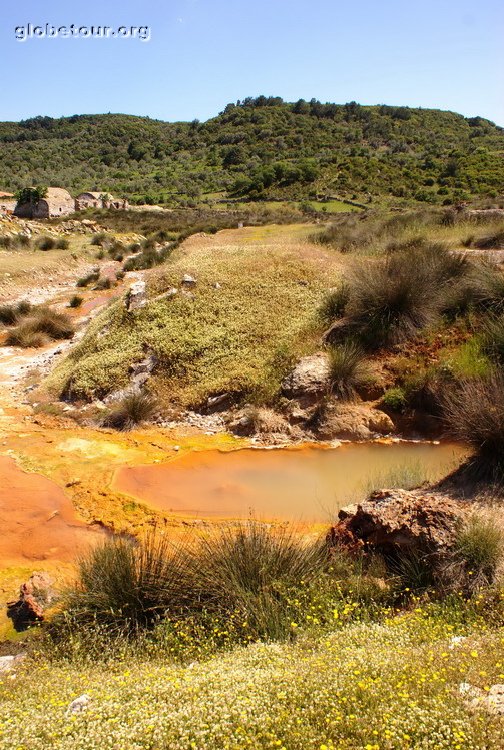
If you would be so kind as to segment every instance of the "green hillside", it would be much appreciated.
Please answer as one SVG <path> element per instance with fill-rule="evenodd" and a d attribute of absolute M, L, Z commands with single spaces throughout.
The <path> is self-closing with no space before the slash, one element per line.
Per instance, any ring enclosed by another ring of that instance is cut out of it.
<path fill-rule="evenodd" d="M 453 112 L 385 106 L 362 106 L 354 102 L 340 105 L 301 100 L 292 105 L 277 97 L 260 97 L 228 105 L 222 113 L 206 122 L 172 123 L 125 115 L 77 115 L 66 118 L 37 117 L 17 123 L 0 123 L 0 189 L 13 191 L 30 184 L 60 185 L 75 193 L 83 189 L 109 190 L 138 202 L 182 202 L 216 198 L 301 200 L 318 196 L 333 196 L 365 203 L 413 202 L 448 203 L 479 195 L 496 195 L 504 183 L 504 129 L 481 117 L 467 118 Z"/>

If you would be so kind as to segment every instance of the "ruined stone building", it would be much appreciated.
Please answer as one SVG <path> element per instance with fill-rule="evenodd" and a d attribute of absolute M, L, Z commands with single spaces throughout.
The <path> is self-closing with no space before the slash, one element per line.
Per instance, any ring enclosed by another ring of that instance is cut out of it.
<path fill-rule="evenodd" d="M 126 209 L 128 206 L 128 202 L 123 199 L 116 199 L 108 193 L 104 192 L 87 191 L 79 194 L 75 200 L 75 210 L 77 211 L 89 208 L 105 208 Z"/>
<path fill-rule="evenodd" d="M 54 187 L 48 187 L 44 197 L 35 202 L 17 203 L 14 212 L 16 216 L 23 218 L 39 219 L 50 218 L 67 215 L 73 213 L 75 209 L 75 201 L 65 189 Z"/>

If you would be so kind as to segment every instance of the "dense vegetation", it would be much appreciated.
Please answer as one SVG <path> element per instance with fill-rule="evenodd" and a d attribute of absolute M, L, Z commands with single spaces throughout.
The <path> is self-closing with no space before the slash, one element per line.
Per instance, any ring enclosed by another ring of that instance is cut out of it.
<path fill-rule="evenodd" d="M 170 123 L 126 115 L 77 115 L 67 118 L 36 117 L 19 123 L 0 122 L 0 185 L 12 191 L 31 185 L 60 185 L 75 193 L 82 190 L 107 190 L 140 202 L 183 202 L 215 197 L 305 199 L 309 197 L 336 196 L 361 202 L 392 201 L 454 202 L 472 195 L 495 194 L 504 181 L 504 135 L 501 128 L 481 117 L 465 118 L 457 113 L 404 107 L 323 104 L 315 100 L 290 104 L 277 97 L 259 97 L 228 105 L 220 115 L 206 122 Z"/>

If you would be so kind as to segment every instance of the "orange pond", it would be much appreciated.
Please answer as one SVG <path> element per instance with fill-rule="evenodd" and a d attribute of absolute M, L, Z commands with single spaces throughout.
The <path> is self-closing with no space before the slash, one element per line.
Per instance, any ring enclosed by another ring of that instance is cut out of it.
<path fill-rule="evenodd" d="M 73 560 L 80 550 L 84 550 L 87 544 L 98 537 L 97 532 L 88 528 L 76 518 L 72 504 L 60 488 L 48 479 L 38 474 L 25 472 L 17 466 L 13 459 L 0 456 L 0 559 L 2 563 L 41 560 L 53 560 L 64 561 Z"/>
<path fill-rule="evenodd" d="M 342 505 L 358 500 L 375 487 L 404 485 L 406 474 L 419 481 L 439 479 L 460 464 L 467 452 L 459 445 L 402 442 L 390 444 L 344 444 L 337 448 L 308 447 L 270 450 L 246 449 L 230 452 L 206 451 L 189 453 L 168 463 L 120 468 L 115 472 L 112 488 L 154 508 L 184 516 L 244 518 L 250 515 L 262 519 L 286 519 L 309 522 L 330 520 Z"/>

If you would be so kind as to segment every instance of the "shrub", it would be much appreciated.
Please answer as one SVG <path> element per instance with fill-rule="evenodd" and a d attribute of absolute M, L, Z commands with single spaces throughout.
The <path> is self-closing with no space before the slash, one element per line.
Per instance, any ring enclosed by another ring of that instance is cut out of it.
<path fill-rule="evenodd" d="M 300 615 L 301 600 L 319 593 L 324 584 L 323 578 L 330 564 L 326 542 L 307 541 L 287 527 L 272 529 L 264 524 L 249 520 L 247 524 L 231 524 L 220 527 L 190 545 L 184 544 L 173 546 L 155 530 L 139 543 L 120 537 L 113 537 L 89 552 L 79 563 L 77 586 L 67 594 L 63 613 L 54 619 L 51 629 L 56 638 L 64 634 L 65 624 L 74 632 L 80 626 L 107 626 L 108 632 L 119 635 L 136 635 L 165 617 L 171 623 L 183 621 L 187 629 L 194 627 L 211 637 L 217 622 L 222 629 L 232 628 L 237 616 L 240 624 L 238 639 L 284 638 L 292 634 L 293 611 Z M 337 566 L 339 575 L 350 576 L 352 566 L 334 557 L 332 567 Z"/>
<path fill-rule="evenodd" d="M 454 549 L 455 555 L 463 564 L 467 573 L 471 575 L 473 584 L 479 587 L 493 583 L 495 578 L 496 572 L 504 556 L 504 535 L 502 529 L 494 518 L 472 514 L 469 519 L 462 527 L 457 536 Z"/>
<path fill-rule="evenodd" d="M 129 430 L 138 425 L 152 418 L 157 408 L 157 402 L 151 397 L 145 394 L 137 393 L 132 393 L 125 396 L 113 406 L 109 413 L 105 415 L 101 422 L 102 426 L 124 431 Z"/>
<path fill-rule="evenodd" d="M 54 238 L 47 236 L 42 236 L 36 240 L 36 246 L 39 250 L 46 251 L 55 248 L 56 242 Z"/>
<path fill-rule="evenodd" d="M 99 278 L 94 288 L 96 290 L 106 290 L 111 288 L 112 284 L 110 278 L 106 277 L 102 277 L 100 278 Z"/>
<path fill-rule="evenodd" d="M 69 302 L 69 307 L 72 308 L 78 308 L 82 305 L 83 299 L 84 298 L 78 295 L 73 295 L 75 296 L 72 296 Z"/>
<path fill-rule="evenodd" d="M 9 249 L 12 245 L 12 238 L 9 236 L 0 236 L 0 248 L 7 249 Z"/>
<path fill-rule="evenodd" d="M 81 288 L 87 286 L 91 283 L 96 282 L 99 278 L 99 271 L 94 271 L 87 275 L 77 280 L 76 286 Z"/>
<path fill-rule="evenodd" d="M 490 235 L 477 239 L 472 242 L 473 246 L 480 249 L 504 249 L 504 229 L 496 232 Z"/>
<path fill-rule="evenodd" d="M 336 396 L 341 400 L 348 400 L 355 397 L 358 387 L 366 382 L 369 377 L 369 372 L 362 349 L 355 342 L 349 341 L 345 341 L 342 345 L 333 347 L 329 350 L 331 391 Z"/>
<path fill-rule="evenodd" d="M 225 526 L 204 537 L 195 548 L 189 549 L 190 593 L 191 602 L 199 608 L 225 616 L 237 611 L 241 613 L 255 637 L 271 639 L 285 637 L 291 632 L 291 614 L 290 596 L 298 593 L 321 574 L 327 565 L 327 549 L 325 544 L 320 542 L 306 542 L 290 528 L 270 529 L 267 525 L 250 520 L 247 524 Z"/>
<path fill-rule="evenodd" d="M 64 238 L 60 238 L 56 241 L 55 245 L 56 249 L 68 249 L 69 245 L 69 241 Z"/>
<path fill-rule="evenodd" d="M 458 388 L 448 391 L 443 400 L 445 421 L 450 435 L 454 438 L 470 445 L 474 452 L 462 470 L 474 479 L 493 481 L 500 484 L 504 483 L 504 375 L 498 371 L 485 379 L 465 380 Z"/>
<path fill-rule="evenodd" d="M 473 286 L 475 303 L 482 309 L 491 311 L 497 314 L 504 313 L 504 274 L 496 267 L 490 264 L 481 264 L 474 269 L 471 275 L 471 282 Z"/>
<path fill-rule="evenodd" d="M 395 412 L 403 412 L 407 404 L 407 398 L 404 389 L 399 387 L 395 387 L 387 390 L 382 398 L 381 404 L 382 408 L 388 409 Z"/>
<path fill-rule="evenodd" d="M 19 246 L 21 247 L 25 247 L 25 248 L 30 246 L 30 237 L 25 234 L 19 233 L 16 237 L 16 241 Z"/>
<path fill-rule="evenodd" d="M 95 234 L 92 236 L 90 243 L 92 246 L 102 246 L 106 240 L 108 235 L 104 232 L 100 232 Z"/>

